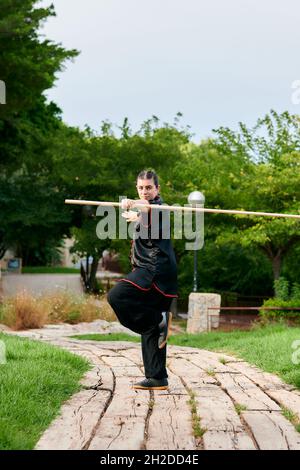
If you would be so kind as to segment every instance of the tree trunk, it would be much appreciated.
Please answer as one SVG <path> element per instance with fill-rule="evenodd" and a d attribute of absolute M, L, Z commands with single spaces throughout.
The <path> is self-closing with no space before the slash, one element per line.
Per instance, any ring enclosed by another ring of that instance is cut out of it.
<path fill-rule="evenodd" d="M 274 280 L 275 280 L 279 279 L 284 255 L 285 254 L 281 248 L 279 248 L 275 254 L 274 250 L 269 243 L 267 245 L 259 247 L 261 248 L 261 249 L 271 262 L 272 263 L 272 267 Z"/>
<path fill-rule="evenodd" d="M 4 256 L 7 248 L 5 247 L 7 246 L 5 246 L 1 244 L 0 245 L 0 261 Z"/>
<path fill-rule="evenodd" d="M 281 270 L 282 263 L 282 259 L 281 250 L 279 250 L 276 255 L 272 259 L 272 265 L 274 278 L 275 280 L 279 279 Z"/>
<path fill-rule="evenodd" d="M 89 282 L 88 280 L 89 288 L 89 292 L 98 293 L 98 289 L 96 280 L 96 276 L 99 260 L 100 259 L 99 256 L 95 257 L 94 255 L 89 275 Z"/>

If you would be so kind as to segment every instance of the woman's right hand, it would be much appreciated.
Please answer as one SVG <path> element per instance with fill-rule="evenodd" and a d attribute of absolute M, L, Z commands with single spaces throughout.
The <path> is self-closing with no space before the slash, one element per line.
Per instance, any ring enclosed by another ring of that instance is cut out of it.
<path fill-rule="evenodd" d="M 121 209 L 129 211 L 127 210 L 130 210 L 132 208 L 135 201 L 131 199 L 130 199 L 125 198 L 121 200 Z"/>
<path fill-rule="evenodd" d="M 134 208 L 136 207 L 142 211 L 143 212 L 148 212 L 150 205 L 148 201 L 143 199 L 136 200 L 123 198 L 121 201 L 121 209 L 129 210 Z M 139 207 L 141 204 L 147 206 L 145 207 Z"/>

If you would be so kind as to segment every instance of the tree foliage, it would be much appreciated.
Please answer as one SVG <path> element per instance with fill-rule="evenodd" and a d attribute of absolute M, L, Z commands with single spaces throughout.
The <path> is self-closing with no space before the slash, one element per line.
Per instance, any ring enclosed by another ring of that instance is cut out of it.
<path fill-rule="evenodd" d="M 116 130 L 109 121 L 103 121 L 95 131 L 87 127 L 83 131 L 62 122 L 59 107 L 45 99 L 44 92 L 54 85 L 58 72 L 62 71 L 67 61 L 75 58 L 78 52 L 70 50 L 43 37 L 40 32 L 43 22 L 55 14 L 53 6 L 42 8 L 37 0 L 2 0 L 0 24 L 0 79 L 5 81 L 7 90 L 7 104 L 0 107 L 0 258 L 8 247 L 14 248 L 27 264 L 48 263 L 64 236 L 75 237 L 74 251 L 81 256 L 92 255 L 94 262 L 89 283 L 94 288 L 94 275 L 104 247 L 119 251 L 123 269 L 128 269 L 129 240 L 100 240 L 96 235 L 97 218 L 93 209 L 89 216 L 80 206 L 65 206 L 64 199 L 117 200 L 119 196 L 136 197 L 136 176 L 142 169 L 153 168 L 159 173 L 162 199 L 169 204 L 186 204 L 188 195 L 193 189 L 204 192 L 207 207 L 274 212 L 299 213 L 300 185 L 300 144 L 299 117 L 285 112 L 280 114 L 272 110 L 251 128 L 240 122 L 238 132 L 224 127 L 215 130 L 215 137 L 197 144 L 192 141 L 189 128 L 183 128 L 180 123 L 181 113 L 176 114 L 173 124 L 160 122 L 156 115 L 142 123 L 138 132 L 133 132 L 127 117 Z M 205 245 L 199 256 L 199 271 L 202 290 L 231 290 L 241 292 L 261 293 L 264 288 L 269 292 L 272 285 L 272 275 L 276 280 L 282 272 L 290 282 L 299 281 L 299 264 L 293 260 L 300 261 L 299 234 L 299 222 L 295 220 L 205 214 Z M 193 253 L 185 250 L 185 240 L 175 240 L 174 244 L 178 263 L 181 293 L 186 293 L 192 288 Z"/>
<path fill-rule="evenodd" d="M 300 186 L 299 182 L 300 174 L 300 122 L 299 117 L 286 112 L 279 114 L 272 110 L 270 114 L 259 120 L 253 129 L 247 129 L 245 125 L 240 124 L 240 132 L 236 133 L 224 128 L 218 129 L 216 145 L 220 152 L 226 155 L 238 155 L 248 160 L 247 171 L 240 180 L 240 199 L 238 208 L 257 211 L 299 214 Z M 300 242 L 299 221 L 295 219 L 258 217 L 244 218 L 237 216 L 235 226 L 229 231 L 220 235 L 218 241 L 220 242 L 237 241 L 246 247 L 257 246 L 268 258 L 272 264 L 274 279 L 279 278 L 283 262 L 286 256 L 293 247 Z"/>
<path fill-rule="evenodd" d="M 46 8 L 36 7 L 38 0 L 1 0 L 0 34 L 0 47 L 1 79 L 6 83 L 7 104 L 0 106 L 0 176 L 1 184 L 0 197 L 1 215 L 0 252 L 2 256 L 8 247 L 14 247 L 18 254 L 29 260 L 35 258 L 43 258 L 42 252 L 49 251 L 57 245 L 70 220 L 66 211 L 58 209 L 58 188 L 52 177 L 52 155 L 48 149 L 53 137 L 61 125 L 60 111 L 54 103 L 47 103 L 43 92 L 53 86 L 58 71 L 62 70 L 66 60 L 77 56 L 76 50 L 66 50 L 61 46 L 41 37 L 39 28 L 48 17 L 55 15 L 53 6 Z M 42 240 L 45 247 L 40 247 Z"/>

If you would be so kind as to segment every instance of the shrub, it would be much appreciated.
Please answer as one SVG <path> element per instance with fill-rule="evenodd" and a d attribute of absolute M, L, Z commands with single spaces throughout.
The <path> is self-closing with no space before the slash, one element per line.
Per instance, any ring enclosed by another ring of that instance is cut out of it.
<path fill-rule="evenodd" d="M 47 311 L 45 311 L 42 304 L 35 298 L 25 291 L 19 293 L 14 297 L 9 298 L 3 303 L 1 311 L 1 322 L 16 330 L 31 328 L 39 328 L 44 325 L 47 317 Z"/>
<path fill-rule="evenodd" d="M 285 310 L 285 306 L 286 307 L 300 308 L 300 302 L 296 300 L 283 300 L 275 298 L 272 298 L 264 301 L 263 307 L 272 307 L 270 306 L 278 307 L 282 307 L 282 309 L 266 310 L 260 310 L 259 313 L 262 317 L 268 317 L 271 319 L 275 320 L 280 318 L 285 319 L 283 318 L 290 319 L 300 319 L 300 310 L 298 311 L 289 310 Z"/>
<path fill-rule="evenodd" d="M 80 305 L 82 301 L 81 296 L 77 296 L 68 291 L 55 291 L 57 292 L 50 293 L 41 297 L 41 302 L 47 312 L 47 321 L 50 323 L 59 323 L 67 321 L 69 318 L 69 316 L 72 312 L 79 311 Z"/>
<path fill-rule="evenodd" d="M 282 309 L 266 310 L 260 310 L 259 313 L 260 317 L 265 320 L 276 320 L 274 321 L 292 320 L 296 322 L 296 323 L 300 323 L 300 310 L 287 310 L 286 308 L 292 307 L 293 308 L 300 308 L 300 287 L 298 283 L 293 283 L 291 290 L 289 287 L 289 282 L 284 278 L 282 277 L 274 282 L 275 292 L 275 297 L 266 300 L 263 304 L 264 307 L 282 307 Z"/>
<path fill-rule="evenodd" d="M 117 318 L 114 312 L 108 303 L 106 299 L 106 295 L 98 296 L 94 297 L 90 296 L 87 296 L 81 306 L 81 313 L 82 321 L 88 321 L 86 322 L 92 321 L 98 318 L 108 321 L 116 321 Z"/>
<path fill-rule="evenodd" d="M 80 321 L 81 316 L 79 311 L 72 311 L 74 312 L 69 312 L 67 317 L 67 321 L 66 322 L 71 324 L 75 324 L 81 321 L 81 319 Z"/>
<path fill-rule="evenodd" d="M 4 301 L 0 310 L 0 322 L 16 330 L 31 328 L 40 328 L 47 323 L 60 323 L 64 322 L 73 324 L 84 321 L 89 322 L 99 318 L 108 321 L 115 321 L 116 317 L 105 296 L 99 297 L 84 295 L 76 295 L 68 291 L 61 291 L 41 296 L 37 298 L 25 291 Z"/>
<path fill-rule="evenodd" d="M 280 278 L 274 281 L 275 298 L 283 300 L 285 301 L 289 299 L 289 283 L 284 277 L 280 277 Z"/>
<path fill-rule="evenodd" d="M 300 284 L 296 282 L 292 285 L 291 294 L 291 299 L 294 300 L 299 300 L 300 302 Z"/>

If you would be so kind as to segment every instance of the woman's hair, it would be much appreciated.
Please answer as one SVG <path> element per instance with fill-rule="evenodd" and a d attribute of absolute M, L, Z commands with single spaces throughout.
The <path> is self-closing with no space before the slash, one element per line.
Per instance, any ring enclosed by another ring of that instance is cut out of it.
<path fill-rule="evenodd" d="M 158 182 L 158 176 L 154 170 L 143 170 L 138 174 L 137 179 L 151 179 L 153 178 L 154 183 L 157 189 L 159 183 Z"/>

